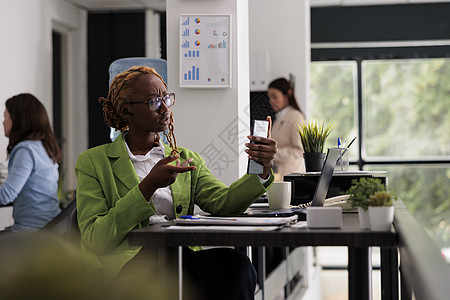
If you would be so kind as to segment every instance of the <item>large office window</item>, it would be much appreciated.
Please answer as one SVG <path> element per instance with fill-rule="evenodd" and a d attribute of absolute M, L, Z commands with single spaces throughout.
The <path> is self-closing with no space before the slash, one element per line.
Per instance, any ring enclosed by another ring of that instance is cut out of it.
<path fill-rule="evenodd" d="M 434 58 L 432 59 L 413 59 L 311 62 L 311 118 L 324 121 L 333 120 L 333 132 L 327 143 L 327 147 L 336 147 L 337 137 L 348 141 L 354 136 L 358 137 L 357 142 L 349 149 L 354 168 L 388 171 L 389 185 L 403 200 L 440 247 L 450 247 L 450 94 L 450 66 L 450 58 Z M 361 99 L 358 99 L 358 90 L 361 90 Z"/>
<path fill-rule="evenodd" d="M 357 121 L 355 117 L 357 99 L 355 88 L 357 84 L 356 77 L 356 63 L 351 61 L 338 62 L 338 61 L 331 62 L 313 62 L 311 65 L 311 88 L 310 92 L 311 118 L 324 123 L 332 122 L 332 131 L 326 142 L 325 147 L 336 147 L 338 137 L 350 144 L 352 138 L 357 136 L 358 131 Z M 356 161 L 358 156 L 357 148 L 352 143 L 350 154 L 352 160 Z"/>
<path fill-rule="evenodd" d="M 427 231 L 440 248 L 450 248 L 450 45 L 450 21 L 447 16 L 450 9 L 450 4 L 434 4 L 312 8 L 311 13 L 311 39 L 312 43 L 311 86 L 311 118 L 327 121 L 332 118 L 334 125 L 333 134 L 329 139 L 329 146 L 335 146 L 337 137 L 348 141 L 354 136 L 358 137 L 350 151 L 353 169 L 387 171 L 389 185 L 403 201 L 418 221 Z"/>
<path fill-rule="evenodd" d="M 413 59 L 366 61 L 362 61 L 362 72 L 364 135 L 366 141 L 364 149 L 364 156 L 371 159 L 413 159 L 417 160 L 430 159 L 450 159 L 450 58 L 434 58 L 432 59 Z"/>

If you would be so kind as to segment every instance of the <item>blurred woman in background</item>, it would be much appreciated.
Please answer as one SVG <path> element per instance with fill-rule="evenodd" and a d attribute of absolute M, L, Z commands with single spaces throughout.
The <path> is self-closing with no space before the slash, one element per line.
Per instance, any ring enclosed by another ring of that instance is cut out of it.
<path fill-rule="evenodd" d="M 303 149 L 297 129 L 297 125 L 305 121 L 304 115 L 299 107 L 295 98 L 293 89 L 289 81 L 284 78 L 278 78 L 270 83 L 268 89 L 268 93 L 270 104 L 275 113 L 275 120 L 272 127 L 272 138 L 277 141 L 278 150 L 274 159 L 274 163 L 277 175 L 276 180 L 283 180 L 283 176 L 295 172 L 305 172 L 305 167 L 303 157 Z"/>
<path fill-rule="evenodd" d="M 7 147 L 7 153 L 9 158 L 8 167 L 8 176 L 5 182 L 0 188 L 0 205 L 13 204 L 13 212 L 14 224 L 6 229 L 13 231 L 35 231 L 43 227 L 60 212 L 60 202 L 57 196 L 59 174 L 58 169 L 58 163 L 61 159 L 61 152 L 51 127 L 45 108 L 37 98 L 30 94 L 20 94 L 8 99 L 5 103 L 4 119 L 3 123 L 5 136 L 9 138 L 9 143 Z"/>

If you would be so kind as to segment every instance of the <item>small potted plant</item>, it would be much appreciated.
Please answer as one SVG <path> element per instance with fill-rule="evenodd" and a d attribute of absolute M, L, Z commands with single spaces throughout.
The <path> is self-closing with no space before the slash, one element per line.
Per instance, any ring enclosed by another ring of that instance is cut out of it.
<path fill-rule="evenodd" d="M 311 121 L 308 123 L 297 124 L 298 133 L 304 150 L 303 156 L 305 161 L 306 172 L 317 171 L 321 171 L 323 165 L 325 154 L 323 151 L 325 142 L 327 138 L 331 132 L 332 126 L 330 122 L 326 127 L 324 123 L 320 124 L 316 121 Z"/>
<path fill-rule="evenodd" d="M 370 229 L 370 222 L 368 210 L 369 205 L 370 201 L 369 198 L 377 192 L 386 190 L 385 186 L 380 179 L 367 177 L 363 177 L 359 179 L 353 179 L 351 185 L 349 189 L 346 193 L 350 195 L 348 201 L 352 207 L 358 209 L 358 214 L 361 228 L 366 229 Z"/>
<path fill-rule="evenodd" d="M 382 190 L 375 193 L 369 197 L 369 205 L 368 209 L 370 218 L 370 226 L 371 230 L 382 231 L 386 231 L 390 229 L 393 220 L 394 212 L 393 200 L 398 198 L 386 190 Z"/>

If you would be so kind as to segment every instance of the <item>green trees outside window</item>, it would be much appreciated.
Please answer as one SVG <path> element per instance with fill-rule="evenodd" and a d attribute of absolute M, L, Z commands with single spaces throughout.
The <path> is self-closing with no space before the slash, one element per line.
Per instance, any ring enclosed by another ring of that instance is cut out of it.
<path fill-rule="evenodd" d="M 365 150 L 368 157 L 390 157 L 412 159 L 421 159 L 439 156 L 450 158 L 450 59 L 404 59 L 396 60 L 365 61 L 362 63 L 364 118 L 364 134 L 367 140 Z"/>
<path fill-rule="evenodd" d="M 352 145 L 349 158 L 354 162 L 358 161 L 360 166 L 366 170 L 388 170 L 389 185 L 434 239 L 439 247 L 450 247 L 450 58 L 426 59 L 366 60 L 360 62 L 361 74 L 357 74 L 359 64 L 355 61 L 339 61 L 311 62 L 310 118 L 321 120 L 333 120 L 334 126 L 326 147 L 336 147 L 337 137 L 349 141 L 356 135 L 361 149 L 361 154 L 358 146 Z M 361 91 L 362 98 L 358 101 L 358 87 Z M 358 114 L 362 118 L 358 129 Z"/>

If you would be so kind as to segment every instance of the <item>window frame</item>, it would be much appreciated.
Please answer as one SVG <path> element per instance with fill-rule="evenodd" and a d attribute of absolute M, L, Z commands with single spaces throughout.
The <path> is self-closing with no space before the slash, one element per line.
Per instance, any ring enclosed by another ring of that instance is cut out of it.
<path fill-rule="evenodd" d="M 383 57 L 353 57 L 353 59 L 342 59 L 339 61 L 351 61 L 356 62 L 356 82 L 357 86 L 356 101 L 357 111 L 356 113 L 358 137 L 356 145 L 358 149 L 357 161 L 351 161 L 350 164 L 357 165 L 360 170 L 363 170 L 365 165 L 383 165 L 387 164 L 392 165 L 424 164 L 450 164 L 450 159 L 429 158 L 407 159 L 372 159 L 363 157 L 363 148 L 365 144 L 364 130 L 363 101 L 363 72 L 362 65 L 365 60 L 390 60 Z M 334 59 L 330 59 L 327 61 L 338 61 Z M 408 57 L 399 58 L 396 59 L 404 59 Z M 410 56 L 408 59 L 412 59 Z"/>
<path fill-rule="evenodd" d="M 450 159 L 432 159 L 424 157 L 423 159 L 372 159 L 363 157 L 364 136 L 363 107 L 362 63 L 366 60 L 412 59 L 427 58 L 450 58 L 450 20 L 447 14 L 450 9 L 450 3 L 435 3 L 431 4 L 408 4 L 392 5 L 311 7 L 311 61 L 355 61 L 357 65 L 357 88 L 356 99 L 357 110 L 356 114 L 358 139 L 356 140 L 358 149 L 358 156 L 356 161 L 352 160 L 349 164 L 356 165 L 362 171 L 366 165 L 373 165 L 450 164 Z M 420 20 L 416 18 L 411 16 L 420 16 Z M 386 23 L 387 18 L 390 22 Z"/>

